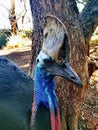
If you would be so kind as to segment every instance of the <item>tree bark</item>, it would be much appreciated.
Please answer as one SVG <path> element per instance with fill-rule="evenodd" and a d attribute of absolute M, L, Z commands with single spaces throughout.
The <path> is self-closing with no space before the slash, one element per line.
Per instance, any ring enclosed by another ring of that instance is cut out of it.
<path fill-rule="evenodd" d="M 80 14 L 80 20 L 82 24 L 83 32 L 84 30 L 84 35 L 85 39 L 91 40 L 90 39 L 94 31 L 98 25 L 98 1 L 96 0 L 88 0 L 88 2 L 83 10 Z"/>
<path fill-rule="evenodd" d="M 88 0 L 88 2 L 81 13 L 79 14 L 79 18 L 82 25 L 84 37 L 85 37 L 85 42 L 86 50 L 88 54 L 87 54 L 89 57 L 89 42 L 92 35 L 94 31 L 98 25 L 98 1 L 96 0 Z M 91 76 L 94 71 L 98 68 L 95 63 L 91 61 L 92 62 L 88 62 L 88 67 L 89 71 L 88 69 L 89 74 L 89 78 Z"/>
<path fill-rule="evenodd" d="M 33 72 L 34 68 L 35 60 L 38 54 L 41 49 L 41 48 L 43 41 L 43 18 L 44 20 L 43 16 L 44 18 L 43 10 L 38 0 L 30 0 L 31 12 L 32 12 L 33 20 L 33 28 L 32 43 L 32 47 L 30 61 L 30 67 L 29 74 L 32 78 L 33 76 Z"/>
<path fill-rule="evenodd" d="M 34 27 L 33 38 L 32 51 L 31 64 L 30 69 L 31 67 L 31 73 L 34 65 L 34 61 L 39 51 L 40 51 L 43 40 L 42 38 L 43 32 L 44 16 L 51 14 L 54 15 L 60 19 L 64 24 L 66 28 L 70 38 L 71 48 L 71 62 L 72 66 L 74 69 L 78 74 L 80 76 L 83 83 L 83 87 L 82 89 L 75 85 L 69 82 L 64 79 L 58 77 L 56 78 L 57 86 L 57 93 L 59 98 L 61 111 L 61 120 L 62 130 L 77 130 L 78 128 L 78 122 L 79 116 L 81 109 L 86 93 L 86 91 L 89 85 L 88 63 L 88 59 L 87 57 L 89 54 L 89 48 L 88 43 L 89 45 L 89 40 L 85 40 L 90 38 L 87 37 L 90 37 L 94 30 L 95 29 L 92 27 L 88 30 L 88 28 L 84 28 L 87 21 L 83 19 L 85 12 L 87 9 L 79 16 L 79 12 L 75 0 L 40 0 L 30 0 L 31 2 L 31 7 L 33 18 Z M 93 4 L 98 3 L 97 0 L 91 0 L 89 1 Z M 90 31 L 90 35 L 85 35 L 85 32 L 88 32 Z M 95 21 L 95 22 L 90 25 L 95 27 L 93 24 L 97 24 L 96 20 Z M 96 19 L 98 18 L 98 16 L 95 16 L 97 17 L 93 17 Z M 88 8 L 87 4 L 85 8 Z M 96 10 L 98 11 L 98 7 Z M 91 22 L 94 21 L 93 19 Z"/>
<path fill-rule="evenodd" d="M 11 26 L 11 30 L 13 34 L 16 34 L 17 32 L 18 27 L 17 22 L 16 16 L 15 13 L 15 0 L 11 0 L 11 9 L 9 11 L 9 18 Z"/>

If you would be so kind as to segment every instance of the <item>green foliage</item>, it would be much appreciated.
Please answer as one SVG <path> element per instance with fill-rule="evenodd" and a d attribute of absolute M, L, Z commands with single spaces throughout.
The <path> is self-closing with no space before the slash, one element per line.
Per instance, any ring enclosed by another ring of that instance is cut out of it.
<path fill-rule="evenodd" d="M 82 0 L 83 2 L 87 2 L 89 0 Z"/>
<path fill-rule="evenodd" d="M 81 3 L 82 2 L 87 2 L 89 0 L 76 0 L 76 1 Z"/>
<path fill-rule="evenodd" d="M 88 0 L 76 0 L 77 3 L 85 5 Z"/>
<path fill-rule="evenodd" d="M 6 34 L 2 33 L 0 35 L 0 48 L 3 48 L 1 47 L 6 46 L 7 41 L 7 37 Z"/>

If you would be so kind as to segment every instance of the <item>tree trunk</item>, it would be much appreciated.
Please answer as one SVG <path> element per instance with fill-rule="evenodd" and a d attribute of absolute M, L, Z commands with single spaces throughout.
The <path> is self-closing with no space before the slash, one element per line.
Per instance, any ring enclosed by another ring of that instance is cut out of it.
<path fill-rule="evenodd" d="M 76 4 L 76 1 L 74 0 L 30 0 L 31 8 L 34 21 L 34 26 L 33 39 L 32 50 L 31 65 L 30 67 L 32 68 L 33 67 L 34 63 L 34 61 L 37 55 L 41 48 L 42 42 L 42 37 L 44 20 L 44 16 L 49 15 L 54 15 L 60 19 L 64 24 L 68 32 L 70 39 L 69 38 L 71 45 L 71 62 L 72 66 L 76 72 L 77 72 L 81 79 L 83 83 L 83 87 L 82 89 L 75 85 L 69 82 L 65 81 L 66 80 L 58 77 L 56 78 L 57 86 L 57 92 L 59 99 L 61 111 L 61 125 L 62 130 L 77 130 L 78 128 L 78 122 L 79 116 L 83 102 L 89 83 L 88 64 L 88 57 L 87 57 L 89 54 L 89 42 L 90 36 L 88 32 L 88 36 L 84 34 L 86 33 L 88 28 L 84 28 L 86 27 L 85 25 L 87 21 L 86 20 L 84 25 L 83 21 L 84 13 L 80 15 L 79 14 Z M 97 8 L 98 4 L 98 1 L 96 0 L 90 0 L 92 4 L 97 4 L 95 5 Z M 90 31 L 95 28 L 95 26 L 91 26 L 93 27 L 88 30 L 91 32 L 90 34 L 94 33 Z M 86 8 L 84 12 L 88 11 L 86 10 Z M 87 17 L 90 17 L 90 14 L 88 14 L 89 16 Z M 98 16 L 95 17 L 98 19 Z M 97 19 L 94 24 L 97 22 Z M 98 11 L 98 7 L 96 10 Z M 32 69 L 31 68 L 31 72 L 32 72 Z M 91 4 L 90 7 L 92 7 Z M 88 6 L 85 7 L 88 8 Z"/>
<path fill-rule="evenodd" d="M 11 9 L 9 11 L 9 18 L 11 26 L 11 30 L 13 34 L 16 34 L 17 32 L 18 27 L 17 22 L 16 16 L 15 13 L 15 0 L 11 0 Z"/>
<path fill-rule="evenodd" d="M 35 60 L 38 54 L 41 49 L 41 48 L 43 41 L 43 10 L 39 2 L 37 1 L 39 0 L 30 0 L 30 4 L 33 18 L 33 29 L 32 44 L 32 48 L 30 62 L 30 67 L 29 74 L 32 78 L 33 77 L 33 73 Z"/>

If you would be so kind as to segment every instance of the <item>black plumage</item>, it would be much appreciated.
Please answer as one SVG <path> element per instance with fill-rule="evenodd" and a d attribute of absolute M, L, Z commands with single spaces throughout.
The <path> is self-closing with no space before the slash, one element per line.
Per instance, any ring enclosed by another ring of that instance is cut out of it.
<path fill-rule="evenodd" d="M 27 130 L 29 129 L 30 121 L 30 116 L 31 108 L 33 100 L 33 79 L 32 79 L 21 70 L 13 63 L 9 60 L 3 57 L 0 57 L 0 129 L 3 130 L 17 130 L 18 127 L 19 129 L 20 130 Z"/>

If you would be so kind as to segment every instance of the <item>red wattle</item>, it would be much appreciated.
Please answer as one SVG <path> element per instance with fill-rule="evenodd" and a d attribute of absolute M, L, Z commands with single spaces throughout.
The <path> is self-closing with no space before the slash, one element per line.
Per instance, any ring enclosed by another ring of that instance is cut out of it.
<path fill-rule="evenodd" d="M 60 119 L 60 112 L 59 107 L 57 113 L 57 114 L 55 118 L 55 130 L 61 130 L 61 126 Z"/>
<path fill-rule="evenodd" d="M 51 115 L 51 129 L 54 130 L 61 130 L 60 119 L 60 112 L 58 107 L 57 115 L 55 117 L 55 113 L 52 111 L 50 111 Z"/>
<path fill-rule="evenodd" d="M 51 128 L 52 130 L 56 130 L 55 127 L 55 117 L 54 113 L 51 113 Z"/>

